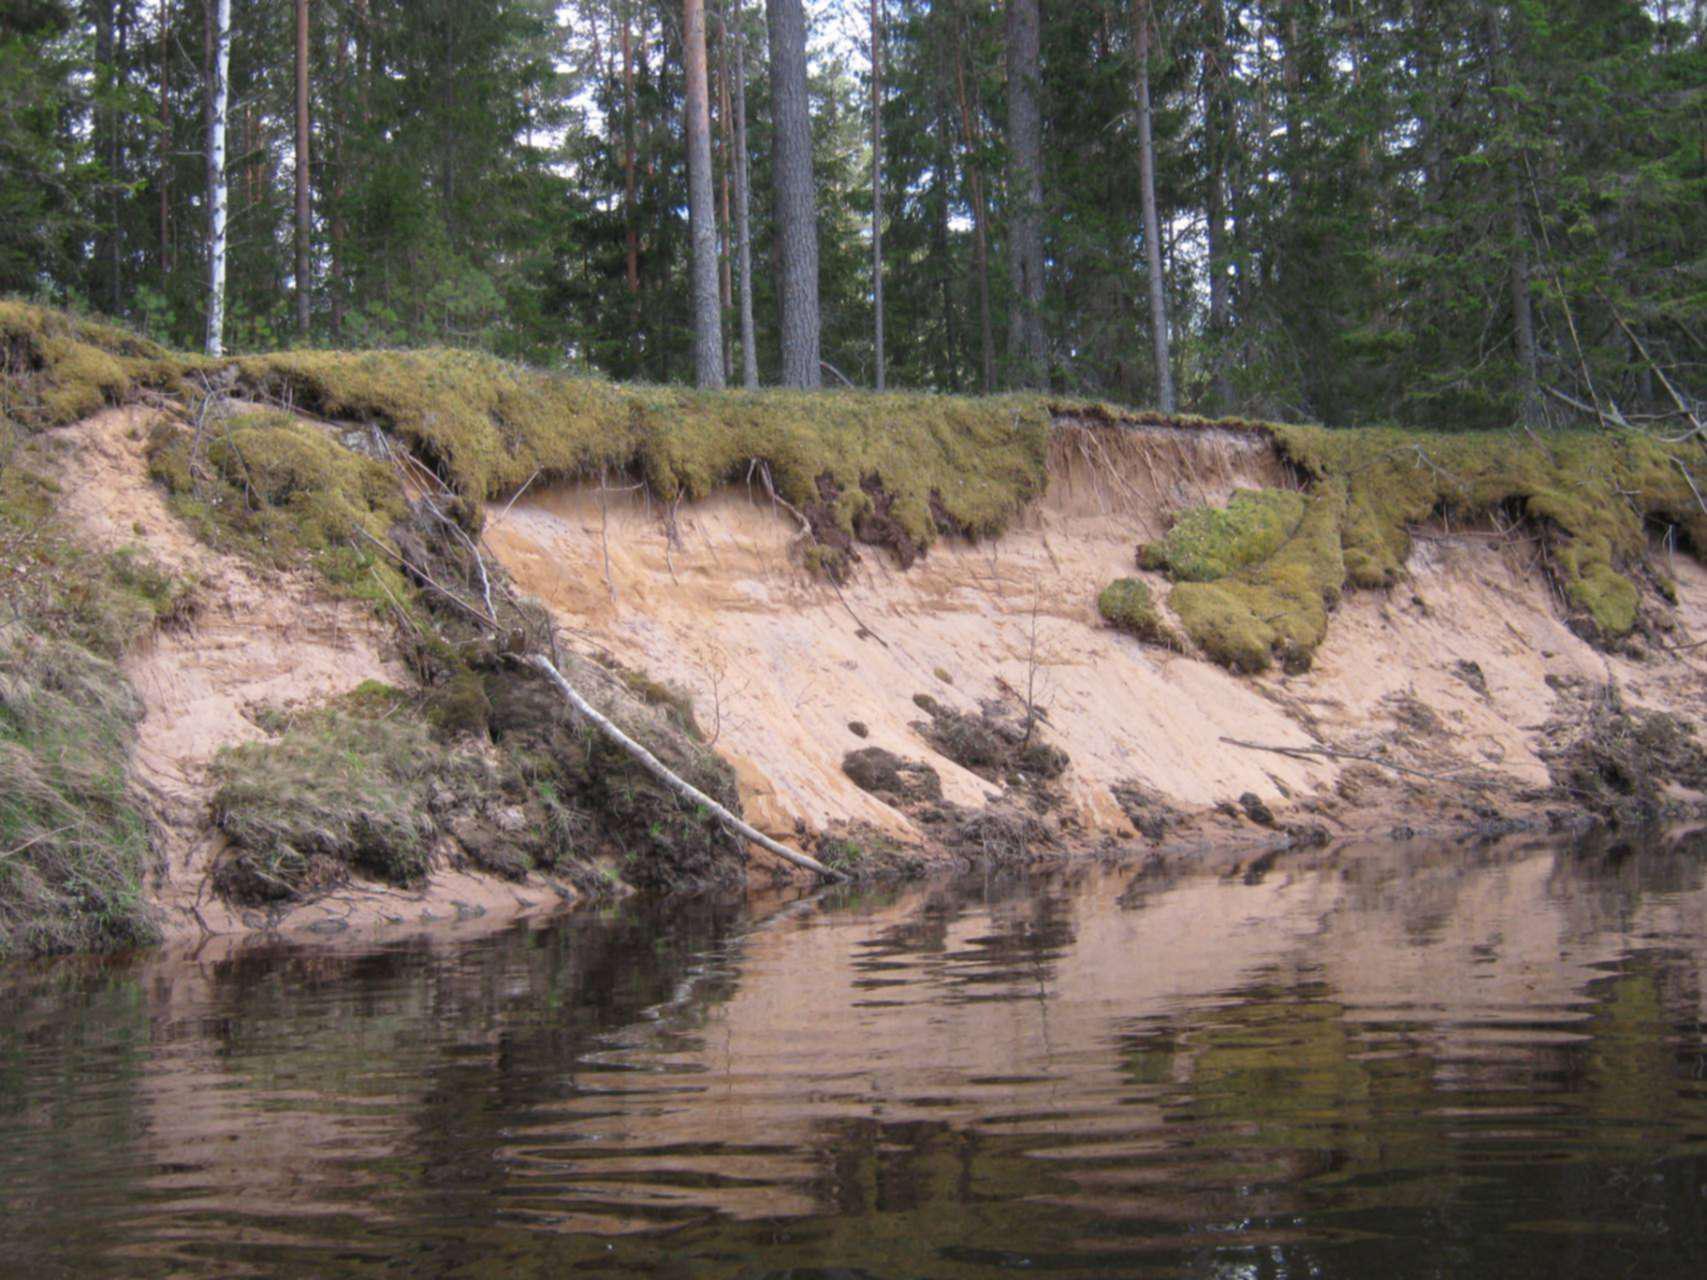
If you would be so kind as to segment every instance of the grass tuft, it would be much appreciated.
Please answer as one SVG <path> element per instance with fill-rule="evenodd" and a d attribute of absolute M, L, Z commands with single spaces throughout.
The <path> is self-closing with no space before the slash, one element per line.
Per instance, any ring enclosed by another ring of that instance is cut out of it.
<path fill-rule="evenodd" d="M 0 901 L 0 955 L 81 950 L 105 950 L 146 944 L 158 938 L 158 928 L 144 900 L 141 883 L 152 862 L 148 825 L 126 771 L 142 706 L 117 668 L 76 643 L 14 623 L 0 626 Z"/>
<path fill-rule="evenodd" d="M 433 811 L 444 808 L 439 793 L 478 798 L 497 791 L 497 780 L 489 764 L 477 754 L 440 743 L 423 722 L 414 717 L 370 718 L 334 708 L 299 718 L 276 739 L 226 749 L 214 760 L 214 820 L 233 847 L 216 871 L 216 886 L 237 901 L 256 903 L 293 899 L 343 882 L 354 871 L 393 884 L 414 885 L 424 878 L 439 825 Z"/>

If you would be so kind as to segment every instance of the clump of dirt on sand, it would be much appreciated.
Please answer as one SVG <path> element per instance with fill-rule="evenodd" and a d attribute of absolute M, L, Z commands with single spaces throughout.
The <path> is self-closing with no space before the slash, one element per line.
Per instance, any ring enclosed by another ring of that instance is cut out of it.
<path fill-rule="evenodd" d="M 1563 714 L 1547 727 L 1554 744 L 1541 750 L 1559 796 L 1619 827 L 1633 827 L 1707 811 L 1707 750 L 1695 725 L 1675 714 L 1627 706 L 1616 685 L 1591 688 L 1576 682 L 1558 681 Z"/>

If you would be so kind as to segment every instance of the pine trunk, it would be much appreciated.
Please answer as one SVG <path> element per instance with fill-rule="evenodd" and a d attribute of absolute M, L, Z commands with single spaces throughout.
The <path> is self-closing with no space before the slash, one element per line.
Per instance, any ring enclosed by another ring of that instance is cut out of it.
<path fill-rule="evenodd" d="M 1149 298 L 1158 405 L 1163 412 L 1172 413 L 1175 409 L 1166 307 L 1165 279 L 1161 255 L 1160 226 L 1155 191 L 1154 162 L 1149 75 L 1150 39 L 1150 0 L 1137 0 L 1134 5 L 1137 72 L 1137 98 L 1141 194 L 1149 288 Z"/>
<path fill-rule="evenodd" d="M 726 0 L 720 0 L 718 11 L 717 109 L 718 245 L 722 354 L 725 383 L 734 382 L 733 341 L 730 320 L 733 303 L 732 188 L 733 149 L 728 30 L 723 11 Z"/>
<path fill-rule="evenodd" d="M 158 144 L 158 252 L 162 288 L 171 268 L 170 239 L 170 183 L 172 168 L 172 120 L 170 100 L 171 76 L 170 53 L 170 13 L 168 0 L 159 0 L 158 11 L 159 35 L 159 110 L 160 132 Z"/>
<path fill-rule="evenodd" d="M 226 174 L 226 141 L 229 92 L 230 0 L 214 0 L 210 7 L 212 17 L 210 79 L 208 86 L 209 116 L 207 163 L 209 226 L 208 261 L 209 266 L 205 348 L 208 356 L 222 356 L 225 302 L 228 196 Z"/>
<path fill-rule="evenodd" d="M 767 0 L 774 137 L 773 158 L 776 237 L 779 248 L 779 293 L 782 348 L 781 379 L 785 386 L 804 388 L 821 387 L 820 324 L 818 277 L 818 245 L 807 81 L 806 28 L 802 0 Z"/>
<path fill-rule="evenodd" d="M 639 293 L 638 261 L 638 231 L 635 221 L 636 189 L 636 165 L 634 120 L 635 106 L 635 90 L 632 40 L 628 8 L 623 3 L 620 40 L 622 63 L 623 93 L 623 154 L 624 176 L 623 211 L 625 234 L 625 279 L 630 293 Z"/>
<path fill-rule="evenodd" d="M 704 0 L 684 0 L 683 45 L 686 79 L 686 125 L 689 183 L 689 206 L 692 255 L 694 362 L 696 385 L 702 388 L 720 388 L 724 385 L 715 215 L 712 177 Z"/>
<path fill-rule="evenodd" d="M 956 36 L 955 57 L 955 79 L 965 160 L 964 164 L 973 216 L 973 262 L 980 331 L 980 384 L 982 392 L 987 395 L 995 391 L 995 343 L 989 284 L 988 243 L 988 217 L 981 164 L 975 152 L 981 141 L 981 134 L 969 95 L 964 65 L 964 31 L 959 29 Z"/>
<path fill-rule="evenodd" d="M 1208 178 L 1206 204 L 1206 233 L 1208 254 L 1212 388 L 1215 409 L 1228 412 L 1234 398 L 1227 372 L 1228 344 L 1231 326 L 1229 288 L 1227 276 L 1228 242 L 1227 217 L 1227 162 L 1234 145 L 1234 125 L 1228 88 L 1229 59 L 1225 11 L 1221 0 L 1210 0 L 1206 10 L 1211 32 L 1205 50 L 1204 84 L 1206 125 L 1208 133 Z"/>
<path fill-rule="evenodd" d="M 734 93 L 735 157 L 734 174 L 738 280 L 743 374 L 743 385 L 749 389 L 757 389 L 759 383 L 752 288 L 750 221 L 750 178 L 747 137 L 745 52 L 745 26 L 742 22 L 740 36 L 735 47 L 735 86 Z M 742 11 L 737 0 L 736 21 L 741 24 Z"/>
<path fill-rule="evenodd" d="M 305 340 L 310 330 L 310 238 L 311 232 L 309 70 L 309 0 L 296 0 L 296 110 L 295 177 L 295 292 L 297 332 Z"/>
<path fill-rule="evenodd" d="M 882 239 L 883 200 L 882 191 L 882 67 L 881 0 L 871 0 L 870 7 L 872 141 L 872 250 L 874 317 L 874 385 L 879 392 L 886 390 L 885 334 L 884 329 L 884 281 Z"/>
<path fill-rule="evenodd" d="M 1042 197 L 1041 120 L 1038 100 L 1040 32 L 1038 0 L 1007 0 L 1008 135 L 1010 154 L 1010 269 L 1014 299 L 1009 345 L 1016 386 L 1045 388 L 1048 378 L 1046 348 L 1042 320 L 1044 290 L 1041 215 Z"/>
<path fill-rule="evenodd" d="M 1516 157 L 1505 155 L 1502 160 L 1507 250 L 1510 256 L 1508 281 L 1512 313 L 1513 335 L 1520 382 L 1518 415 L 1521 422 L 1532 427 L 1544 422 L 1539 385 L 1538 357 L 1529 274 L 1528 235 Z M 1502 134 L 1511 126 L 1505 105 L 1507 84 L 1501 69 L 1501 36 L 1497 12 L 1491 8 L 1484 13 L 1490 88 L 1493 94 L 1493 121 Z M 1501 139 L 1502 149 L 1510 140 Z"/>

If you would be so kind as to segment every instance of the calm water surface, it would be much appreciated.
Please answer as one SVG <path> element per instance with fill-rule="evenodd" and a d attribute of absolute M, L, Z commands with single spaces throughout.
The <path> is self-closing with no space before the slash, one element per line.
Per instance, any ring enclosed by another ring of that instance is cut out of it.
<path fill-rule="evenodd" d="M 1591 858 L 1546 847 L 1368 849 L 1244 878 L 1102 868 L 840 895 L 786 906 L 632 904 L 474 937 L 0 971 L 0 1272 L 8 1276 L 970 1276 L 1457 1277 L 1698 1276 L 1707 1271 L 1707 851 L 1699 842 Z"/>

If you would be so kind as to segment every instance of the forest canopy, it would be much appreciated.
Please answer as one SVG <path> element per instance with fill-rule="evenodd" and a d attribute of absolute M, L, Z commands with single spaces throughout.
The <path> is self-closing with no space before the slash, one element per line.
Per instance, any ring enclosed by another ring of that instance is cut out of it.
<path fill-rule="evenodd" d="M 462 346 L 556 368 L 662 383 L 695 380 L 695 330 L 716 321 L 711 367 L 721 378 L 802 384 L 803 324 L 831 380 L 941 392 L 1040 388 L 1072 396 L 1338 425 L 1395 422 L 1458 428 L 1607 421 L 1687 430 L 1699 423 L 1707 369 L 1707 6 L 1699 0 L 814 0 L 12 0 L 0 8 L 0 294 L 113 317 L 170 346 L 201 346 L 209 312 L 211 87 L 222 12 L 230 23 L 223 182 L 229 200 L 222 342 L 234 353 L 285 347 Z M 709 181 L 694 183 L 692 123 L 709 125 Z M 795 13 L 805 19 L 805 112 L 796 102 Z M 716 260 L 694 280 L 695 243 Z"/>

